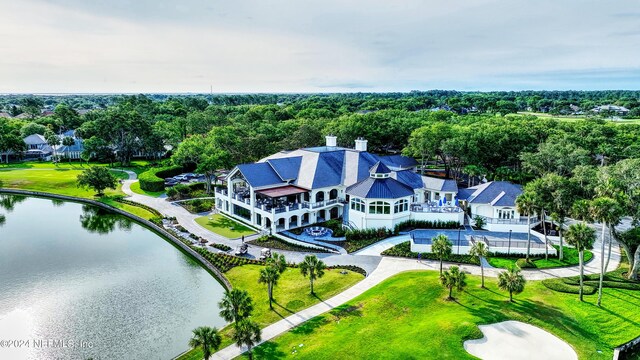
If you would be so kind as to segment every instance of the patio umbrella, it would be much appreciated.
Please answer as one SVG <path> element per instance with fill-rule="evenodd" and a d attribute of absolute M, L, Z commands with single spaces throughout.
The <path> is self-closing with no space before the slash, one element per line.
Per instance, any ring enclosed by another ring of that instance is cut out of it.
<path fill-rule="evenodd" d="M 443 204 L 442 199 L 443 198 L 440 198 L 438 204 L 439 207 L 442 207 Z"/>
<path fill-rule="evenodd" d="M 459 207 L 459 201 L 457 197 L 455 199 L 455 206 L 458 207 Z"/>

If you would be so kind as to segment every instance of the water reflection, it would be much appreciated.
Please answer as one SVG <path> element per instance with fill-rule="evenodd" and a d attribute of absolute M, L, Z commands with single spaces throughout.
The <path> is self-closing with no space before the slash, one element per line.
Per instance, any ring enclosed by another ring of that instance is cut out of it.
<path fill-rule="evenodd" d="M 132 227 L 132 221 L 127 218 L 110 212 L 103 209 L 87 205 L 82 205 L 82 213 L 80 216 L 80 222 L 83 228 L 93 233 L 103 234 L 107 234 L 115 230 L 116 226 L 121 230 L 130 231 Z"/>
<path fill-rule="evenodd" d="M 16 205 L 26 200 L 27 198 L 26 196 L 18 195 L 10 195 L 2 194 L 4 195 L 0 195 L 0 207 L 10 212 L 14 210 L 15 206 Z"/>
<path fill-rule="evenodd" d="M 0 226 L 4 225 L 6 221 L 6 219 L 5 215 L 0 214 Z"/>

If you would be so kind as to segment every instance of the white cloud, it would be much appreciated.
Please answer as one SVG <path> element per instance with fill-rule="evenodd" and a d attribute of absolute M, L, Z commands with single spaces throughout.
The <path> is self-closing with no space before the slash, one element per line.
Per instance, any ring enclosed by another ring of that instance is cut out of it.
<path fill-rule="evenodd" d="M 77 0 L 0 2 L 0 13 L 7 15 L 0 25 L 0 92 L 207 92 L 210 84 L 219 92 L 338 91 L 386 91 L 439 88 L 480 89 L 564 88 L 628 88 L 636 83 L 640 74 L 637 22 L 640 18 L 635 1 L 618 1 L 615 7 L 603 2 L 495 0 L 461 1 L 311 1 L 272 0 L 228 1 L 187 0 L 180 2 L 161 0 L 92 2 Z"/>

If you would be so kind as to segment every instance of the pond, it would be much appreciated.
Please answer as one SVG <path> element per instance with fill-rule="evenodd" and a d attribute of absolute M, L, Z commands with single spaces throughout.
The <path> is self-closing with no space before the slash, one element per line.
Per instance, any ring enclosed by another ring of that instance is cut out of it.
<path fill-rule="evenodd" d="M 69 202 L 28 197 L 0 195 L 0 340 L 18 340 L 12 344 L 0 347 L 0 359 L 85 359 L 90 358 L 111 359 L 172 358 L 188 349 L 188 342 L 193 328 L 204 325 L 222 327 L 225 322 L 218 316 L 218 303 L 225 289 L 193 259 L 150 230 L 122 216 L 109 213 L 95 207 Z"/>

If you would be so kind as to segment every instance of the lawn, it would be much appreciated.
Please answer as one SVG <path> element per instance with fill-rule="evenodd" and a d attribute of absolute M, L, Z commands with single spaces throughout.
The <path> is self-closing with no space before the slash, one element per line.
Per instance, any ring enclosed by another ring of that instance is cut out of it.
<path fill-rule="evenodd" d="M 231 239 L 254 234 L 254 230 L 231 219 L 219 214 L 204 216 L 195 219 L 196 223 L 208 230 L 217 234 Z"/>
<path fill-rule="evenodd" d="M 337 269 L 325 271 L 325 275 L 314 283 L 315 296 L 309 295 L 309 281 L 301 275 L 300 270 L 296 268 L 289 268 L 282 274 L 278 284 L 274 289 L 274 297 L 276 301 L 273 312 L 269 308 L 266 285 L 258 283 L 259 273 L 263 266 L 258 265 L 244 265 L 232 269 L 224 274 L 235 288 L 247 290 L 254 301 L 254 309 L 252 317 L 262 328 L 294 313 L 331 297 L 347 289 L 364 278 L 361 274 L 350 271 L 345 275 L 341 274 Z M 192 359 L 202 359 L 201 349 L 195 349 L 180 357 L 179 360 Z M 232 343 L 229 337 L 225 336 L 221 348 Z M 222 332 L 228 335 L 231 328 L 227 328 Z"/>
<path fill-rule="evenodd" d="M 579 265 L 578 251 L 575 248 L 563 247 L 563 251 L 564 259 L 560 260 L 556 258 L 550 258 L 546 260 L 543 258 L 537 258 L 532 261 L 536 268 L 542 269 Z M 499 268 L 507 268 L 515 265 L 518 258 L 522 258 L 525 256 L 520 256 L 516 257 L 490 257 L 488 260 L 491 266 Z M 592 251 L 585 251 L 584 258 L 585 264 L 592 259 L 593 255 Z M 558 251 L 559 246 L 554 246 Z"/>
<path fill-rule="evenodd" d="M 305 359 L 326 359 L 329 354 L 332 359 L 424 359 L 428 358 L 451 359 L 473 359 L 463 348 L 464 340 L 482 337 L 477 325 L 512 320 L 522 321 L 545 329 L 571 344 L 581 359 L 611 359 L 613 348 L 640 335 L 640 291 L 605 289 L 602 308 L 595 306 L 596 296 L 587 296 L 584 303 L 579 302 L 577 295 L 550 291 L 538 281 L 529 282 L 524 292 L 515 297 L 516 303 L 508 303 L 508 294 L 498 290 L 494 280 L 487 281 L 487 290 L 479 287 L 480 277 L 468 276 L 468 287 L 463 293 L 455 293 L 456 302 L 445 301 L 446 290 L 438 283 L 438 272 L 406 272 L 389 279 L 329 313 L 319 316 L 255 349 L 256 359 L 300 358 Z"/>
<path fill-rule="evenodd" d="M 96 193 L 92 190 L 83 189 L 76 186 L 76 182 L 77 176 L 86 168 L 75 167 L 71 167 L 67 164 L 58 168 L 52 167 L 51 163 L 42 165 L 50 165 L 47 167 L 37 167 L 22 169 L 8 170 L 0 168 L 0 180 L 2 187 L 37 191 L 87 198 L 92 198 Z M 119 186 L 116 190 L 107 189 L 104 195 L 123 195 Z M 117 177 L 121 179 L 127 178 L 126 173 L 118 171 L 111 172 Z"/>
<path fill-rule="evenodd" d="M 130 189 L 135 193 L 152 197 L 158 197 L 164 194 L 165 193 L 164 191 L 158 192 L 146 191 L 141 189 L 140 187 L 140 183 L 137 181 L 131 184 Z"/>
<path fill-rule="evenodd" d="M 57 167 L 50 163 L 23 163 L 32 167 L 19 168 L 11 170 L 0 168 L 0 187 L 37 191 L 77 197 L 91 199 L 95 199 L 95 191 L 84 189 L 76 187 L 76 181 L 77 177 L 86 167 L 82 168 L 76 163 L 69 164 L 65 163 Z M 97 199 L 102 202 L 139 216 L 146 219 L 150 219 L 155 216 L 148 211 L 138 207 L 120 203 L 115 201 L 112 197 L 124 195 L 121 190 L 119 183 L 115 190 L 107 189 L 104 197 Z M 128 178 L 126 173 L 119 171 L 112 171 L 113 174 L 120 179 L 124 179 Z"/>

